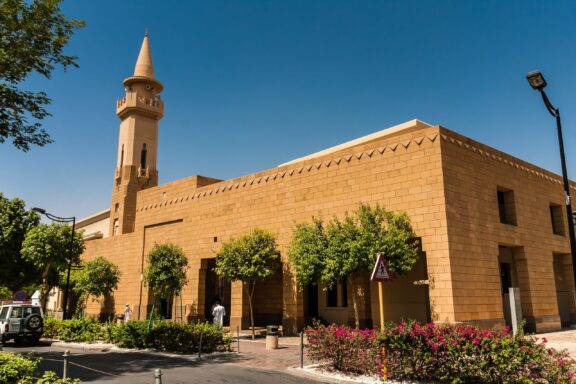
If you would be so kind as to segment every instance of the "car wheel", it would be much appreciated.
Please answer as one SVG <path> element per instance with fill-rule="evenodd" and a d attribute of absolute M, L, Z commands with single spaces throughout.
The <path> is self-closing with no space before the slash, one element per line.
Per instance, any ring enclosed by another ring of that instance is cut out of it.
<path fill-rule="evenodd" d="M 37 314 L 30 314 L 25 318 L 24 325 L 27 330 L 34 332 L 41 330 L 43 325 L 43 320 L 41 316 Z"/>

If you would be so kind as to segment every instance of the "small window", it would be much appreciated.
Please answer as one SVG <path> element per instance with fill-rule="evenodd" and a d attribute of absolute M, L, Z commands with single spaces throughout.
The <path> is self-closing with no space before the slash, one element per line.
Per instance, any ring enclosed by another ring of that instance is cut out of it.
<path fill-rule="evenodd" d="M 0 321 L 4 321 L 7 317 L 8 312 L 9 308 L 10 307 L 5 307 L 1 309 L 0 314 Z"/>
<path fill-rule="evenodd" d="M 215 243 L 218 242 L 218 237 L 214 236 L 213 238 L 213 242 Z"/>
<path fill-rule="evenodd" d="M 115 206 L 114 212 L 117 213 L 119 209 L 119 203 L 116 203 Z"/>
<path fill-rule="evenodd" d="M 118 219 L 114 219 L 113 226 L 113 236 L 117 236 L 119 233 L 119 224 Z"/>
<path fill-rule="evenodd" d="M 516 225 L 516 217 L 514 196 L 514 192 L 512 190 L 508 190 L 499 187 L 497 191 L 498 206 L 500 222 L 504 224 Z"/>
<path fill-rule="evenodd" d="M 564 223 L 562 212 L 562 206 L 553 204 L 551 204 L 549 208 L 550 208 L 550 213 L 552 228 L 553 233 L 557 235 L 565 236 L 565 232 Z"/>
<path fill-rule="evenodd" d="M 339 285 L 335 284 L 333 286 L 326 291 L 326 296 L 327 302 L 326 306 L 329 307 L 337 307 L 338 305 L 338 286 Z"/>

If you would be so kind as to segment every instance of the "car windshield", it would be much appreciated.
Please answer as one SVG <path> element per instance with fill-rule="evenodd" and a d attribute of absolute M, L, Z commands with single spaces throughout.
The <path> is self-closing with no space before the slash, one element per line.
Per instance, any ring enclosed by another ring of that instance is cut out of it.
<path fill-rule="evenodd" d="M 1 311 L 0 312 L 0 321 L 6 320 L 9 308 L 10 307 L 2 307 Z"/>

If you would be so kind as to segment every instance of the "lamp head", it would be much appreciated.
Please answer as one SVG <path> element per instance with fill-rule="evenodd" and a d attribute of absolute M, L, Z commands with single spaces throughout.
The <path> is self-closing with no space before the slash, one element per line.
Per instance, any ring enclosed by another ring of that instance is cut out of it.
<path fill-rule="evenodd" d="M 42 214 L 46 214 L 46 211 L 44 209 L 36 207 L 35 207 L 31 209 L 32 211 Z"/>
<path fill-rule="evenodd" d="M 529 83 L 532 87 L 533 89 L 541 91 L 547 86 L 547 84 L 543 76 L 539 70 L 534 70 L 536 71 L 532 71 L 527 74 L 527 79 Z"/>

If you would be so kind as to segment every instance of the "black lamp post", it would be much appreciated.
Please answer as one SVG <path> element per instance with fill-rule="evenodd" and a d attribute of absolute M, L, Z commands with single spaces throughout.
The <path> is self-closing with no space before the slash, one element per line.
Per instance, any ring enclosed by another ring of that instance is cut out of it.
<path fill-rule="evenodd" d="M 65 218 L 56 216 L 46 212 L 44 209 L 35 207 L 31 210 L 39 213 L 44 215 L 51 220 L 56 222 L 63 223 L 72 223 L 72 228 L 70 241 L 68 263 L 67 276 L 64 294 L 63 315 L 63 319 L 67 319 L 67 307 L 69 291 L 70 277 L 72 266 L 73 256 L 73 252 L 75 229 L 75 223 L 76 217 L 71 217 Z"/>
<path fill-rule="evenodd" d="M 549 112 L 556 120 L 558 138 L 563 177 L 563 182 L 565 194 L 565 201 L 567 214 L 569 234 L 571 251 L 574 280 L 576 283 L 576 241 L 574 225 L 574 214 L 571 205 L 570 188 L 566 165 L 564 148 L 559 107 L 555 108 L 551 103 L 543 89 L 548 85 L 539 70 L 528 72 L 527 79 L 533 89 L 538 90 L 541 94 L 544 102 Z"/>

